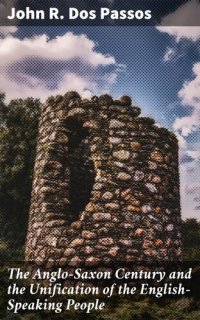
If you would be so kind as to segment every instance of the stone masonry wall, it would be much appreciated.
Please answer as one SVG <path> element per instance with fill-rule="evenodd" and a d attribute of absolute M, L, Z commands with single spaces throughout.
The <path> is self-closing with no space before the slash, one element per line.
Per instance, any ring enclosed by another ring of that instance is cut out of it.
<path fill-rule="evenodd" d="M 118 101 L 114 101 L 109 95 L 94 97 L 90 100 L 82 100 L 76 92 L 69 92 L 64 96 L 50 97 L 43 109 L 40 122 L 30 214 L 26 248 L 26 260 L 33 260 L 39 263 L 47 263 L 53 266 L 60 265 L 77 265 L 82 264 L 88 266 L 99 264 L 108 264 L 112 262 L 129 262 L 144 260 L 152 261 L 173 260 L 181 259 L 179 182 L 178 149 L 177 139 L 174 134 L 163 128 L 157 128 L 151 118 L 140 117 L 140 108 L 131 106 L 131 98 L 124 96 Z"/>

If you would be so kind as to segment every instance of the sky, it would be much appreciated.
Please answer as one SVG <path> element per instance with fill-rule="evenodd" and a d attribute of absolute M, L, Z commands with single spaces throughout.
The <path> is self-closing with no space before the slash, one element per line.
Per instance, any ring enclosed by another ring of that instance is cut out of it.
<path fill-rule="evenodd" d="M 166 21 L 181 20 L 184 7 L 163 19 L 160 26 L 142 27 L 20 27 L 0 27 L 0 91 L 5 92 L 7 102 L 15 98 L 25 98 L 29 96 L 40 98 L 43 102 L 50 95 L 62 94 L 70 90 L 76 90 L 84 97 L 108 93 L 117 98 L 123 95 L 131 95 L 134 104 L 142 108 L 142 115 L 153 117 L 158 125 L 164 126 L 175 132 L 179 140 L 182 218 L 200 218 L 200 27 L 166 27 Z M 190 12 L 197 9 L 191 0 Z"/>

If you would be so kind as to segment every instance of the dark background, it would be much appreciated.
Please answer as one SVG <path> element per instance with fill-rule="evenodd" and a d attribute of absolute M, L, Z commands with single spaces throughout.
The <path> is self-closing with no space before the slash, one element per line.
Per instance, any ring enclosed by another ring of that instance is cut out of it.
<path fill-rule="evenodd" d="M 0 21 L 1 25 L 10 26 L 8 25 L 41 26 L 43 25 L 54 26 L 58 25 L 63 26 L 70 26 L 74 25 L 84 26 L 89 25 L 93 26 L 98 25 L 98 26 L 105 25 L 125 26 L 141 25 L 139 26 L 155 25 L 159 24 L 162 18 L 163 17 L 174 11 L 182 5 L 190 1 L 188 0 L 142 0 L 116 0 L 112 1 L 106 0 L 71 0 L 67 1 L 63 0 L 50 0 L 46 1 L 34 0 L 29 1 L 27 0 L 8 1 L 2 0 L 0 2 L 3 6 L 1 11 L 2 13 Z M 139 20 L 135 19 L 131 20 L 126 19 L 124 20 L 112 20 L 108 18 L 101 21 L 99 12 L 102 7 L 110 8 L 112 10 L 143 10 L 141 11 L 152 10 L 152 19 L 148 20 Z M 26 6 L 34 10 L 45 10 L 45 20 L 18 20 L 17 21 L 7 19 L 7 15 L 10 15 L 11 9 L 14 6 L 18 10 L 25 10 Z M 79 10 L 96 10 L 97 14 L 97 18 L 93 20 L 88 19 L 84 20 L 78 18 L 74 20 L 69 20 L 68 13 L 70 7 L 74 7 Z M 64 15 L 65 19 L 56 21 L 48 19 L 49 9 L 51 6 L 59 9 L 60 14 Z M 191 25 L 191 18 L 189 23 L 186 18 L 184 25 Z M 193 25 L 197 25 L 196 20 Z"/>

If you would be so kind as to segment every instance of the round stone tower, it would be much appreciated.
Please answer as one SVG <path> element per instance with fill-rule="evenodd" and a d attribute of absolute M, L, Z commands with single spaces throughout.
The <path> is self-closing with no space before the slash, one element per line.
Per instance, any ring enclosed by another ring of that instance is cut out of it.
<path fill-rule="evenodd" d="M 181 259 L 180 210 L 179 187 L 178 145 L 174 134 L 163 128 L 158 128 L 151 118 L 140 117 L 140 109 L 131 105 L 131 99 L 125 96 L 115 102 L 109 95 L 104 95 L 87 100 L 82 100 L 76 92 L 69 92 L 64 96 L 50 97 L 43 109 L 40 122 L 29 222 L 26 249 L 26 260 L 41 263 L 49 263 L 54 266 L 58 265 L 87 266 L 117 262 L 130 263 L 134 261 L 172 261 Z"/>

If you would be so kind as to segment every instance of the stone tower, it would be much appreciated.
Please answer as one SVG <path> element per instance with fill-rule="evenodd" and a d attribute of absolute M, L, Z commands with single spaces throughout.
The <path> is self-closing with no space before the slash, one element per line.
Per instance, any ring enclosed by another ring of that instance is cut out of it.
<path fill-rule="evenodd" d="M 125 96 L 115 102 L 109 95 L 94 97 L 90 100 L 82 100 L 76 92 L 69 92 L 64 96 L 50 97 L 43 109 L 40 122 L 29 222 L 26 249 L 26 260 L 55 265 L 85 265 L 108 264 L 113 262 L 154 261 L 178 260 L 181 256 L 180 214 L 178 148 L 177 140 L 174 134 L 163 128 L 158 128 L 151 118 L 140 117 L 140 108 L 131 106 L 131 99 Z"/>

